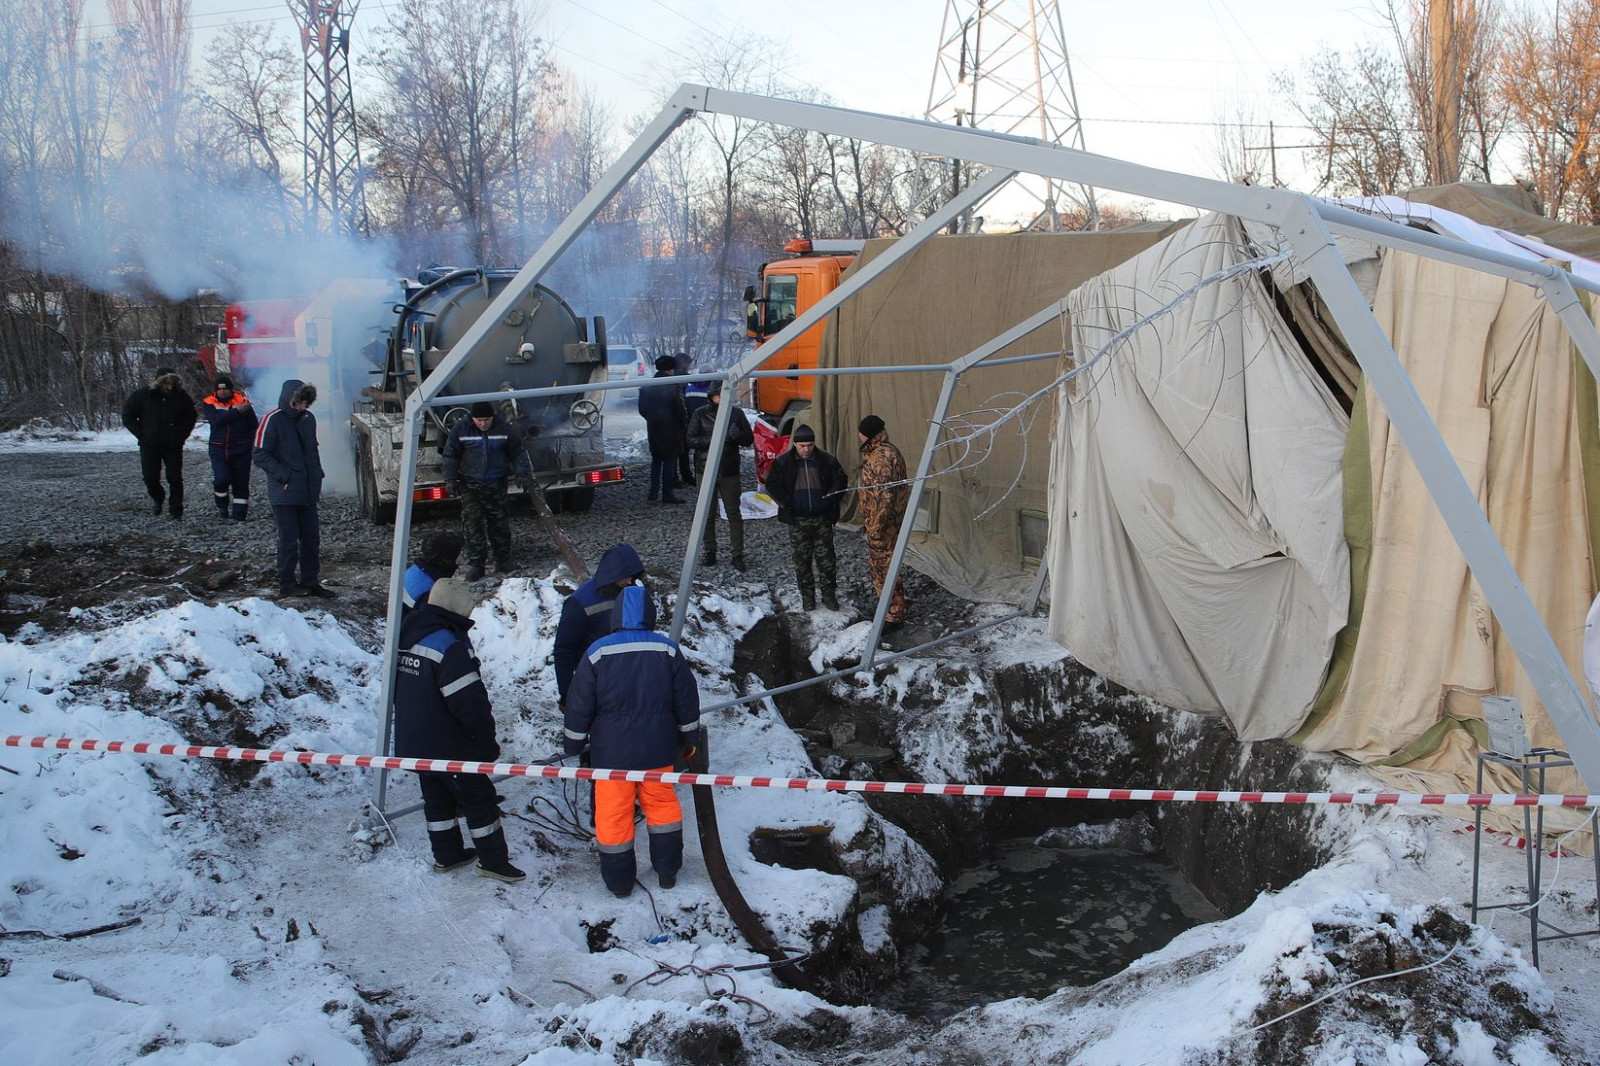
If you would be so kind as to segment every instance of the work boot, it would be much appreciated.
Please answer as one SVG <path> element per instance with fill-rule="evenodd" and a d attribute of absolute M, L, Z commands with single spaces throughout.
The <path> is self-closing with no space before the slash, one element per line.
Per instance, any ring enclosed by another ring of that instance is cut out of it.
<path fill-rule="evenodd" d="M 735 554 L 732 559 L 732 566 L 738 571 L 742 573 L 747 571 L 748 567 L 746 560 L 742 554 Z"/>
<path fill-rule="evenodd" d="M 708 552 L 703 554 L 701 565 L 705 567 L 714 567 L 718 565 L 717 555 L 713 552 Z"/>
<path fill-rule="evenodd" d="M 484 565 L 480 562 L 470 562 L 465 573 L 465 580 L 468 582 L 474 582 L 484 578 Z"/>
<path fill-rule="evenodd" d="M 336 598 L 337 593 L 319 582 L 304 586 L 304 594 L 326 599 Z"/>
<path fill-rule="evenodd" d="M 153 514 L 156 516 L 160 516 L 163 512 L 165 505 L 164 499 L 157 498 L 153 502 Z"/>
<path fill-rule="evenodd" d="M 310 594 L 310 590 L 304 586 L 297 584 L 279 585 L 278 597 L 280 599 L 304 597 Z"/>
<path fill-rule="evenodd" d="M 663 495 L 660 502 L 664 505 L 680 505 L 686 502 L 684 499 L 675 495 Z"/>
<path fill-rule="evenodd" d="M 477 871 L 479 875 L 509 883 L 517 883 L 525 880 L 526 874 L 506 860 L 491 864 L 482 862 L 478 863 Z"/>
<path fill-rule="evenodd" d="M 817 606 L 817 601 L 815 595 L 809 591 L 802 591 L 801 595 L 802 603 L 802 609 L 807 612 L 815 610 Z"/>
<path fill-rule="evenodd" d="M 664 874 L 658 873 L 658 884 L 661 889 L 666 890 L 670 890 L 674 888 L 676 883 L 676 873 L 668 874 Z"/>
<path fill-rule="evenodd" d="M 829 610 L 837 611 L 841 608 L 834 590 L 824 590 L 821 595 L 821 602 L 823 607 Z"/>
<path fill-rule="evenodd" d="M 458 856 L 448 860 L 435 859 L 432 866 L 434 872 L 443 873 L 452 871 L 463 867 L 475 861 L 477 857 L 476 849 L 465 848 Z"/>
<path fill-rule="evenodd" d="M 176 519 L 181 519 L 183 512 L 183 508 L 182 504 L 172 500 L 169 497 L 169 502 L 168 511 L 171 518 Z"/>

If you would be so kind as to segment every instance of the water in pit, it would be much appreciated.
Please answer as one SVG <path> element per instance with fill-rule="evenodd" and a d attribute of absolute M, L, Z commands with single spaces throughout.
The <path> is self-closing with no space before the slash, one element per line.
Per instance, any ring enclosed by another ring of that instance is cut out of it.
<path fill-rule="evenodd" d="M 1042 997 L 1063 986 L 1087 986 L 1118 972 L 1142 955 L 1162 947 L 1187 928 L 1221 918 L 1221 914 L 1170 866 L 1148 856 L 1116 848 L 1047 848 L 1025 839 L 1001 842 L 989 860 L 962 873 L 947 889 L 943 919 L 930 937 L 908 953 L 908 975 L 881 1004 L 917 1017 L 939 1019 L 971 1006 L 1019 996 Z"/>

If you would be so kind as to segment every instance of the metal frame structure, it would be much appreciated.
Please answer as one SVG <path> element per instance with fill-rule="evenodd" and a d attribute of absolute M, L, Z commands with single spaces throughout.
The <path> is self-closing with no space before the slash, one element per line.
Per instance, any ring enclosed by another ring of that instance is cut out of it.
<path fill-rule="evenodd" d="M 1600 783 L 1600 726 L 1424 404 L 1335 247 L 1333 230 L 1535 286 L 1557 311 L 1590 368 L 1600 378 L 1600 335 L 1584 312 L 1577 290 L 1600 294 L 1600 288 L 1551 265 L 1519 259 L 1402 226 L 1282 189 L 1235 185 L 1118 160 L 1024 137 L 684 84 L 409 398 L 391 565 L 388 618 L 378 719 L 381 754 L 389 754 L 402 577 L 407 562 L 420 425 L 425 408 L 479 397 L 441 397 L 441 390 L 484 343 L 492 324 L 530 289 L 673 131 L 695 113 L 723 114 L 984 164 L 992 169 L 766 343 L 722 372 L 659 378 L 656 385 L 721 379 L 729 396 L 744 378 L 767 375 L 757 367 L 943 228 L 949 221 L 1020 172 L 1236 215 L 1273 227 L 1305 267 L 1410 454 L 1460 549 L 1585 780 Z M 887 603 L 904 559 L 920 493 L 939 443 L 941 419 L 962 373 L 985 368 L 987 358 L 1061 312 L 1058 301 L 951 364 L 819 368 L 814 374 L 943 372 L 946 376 L 926 440 L 862 660 L 855 667 L 707 708 L 748 702 L 872 667 Z M 672 622 L 674 639 L 683 629 L 732 405 L 722 404 L 700 484 Z M 879 664 L 944 645 L 1033 611 L 1047 575 L 1042 563 L 1024 609 L 878 660 Z M 606 390 L 604 384 L 523 389 L 482 398 L 506 399 Z M 374 798 L 379 811 L 385 806 L 387 774 L 381 771 Z"/>

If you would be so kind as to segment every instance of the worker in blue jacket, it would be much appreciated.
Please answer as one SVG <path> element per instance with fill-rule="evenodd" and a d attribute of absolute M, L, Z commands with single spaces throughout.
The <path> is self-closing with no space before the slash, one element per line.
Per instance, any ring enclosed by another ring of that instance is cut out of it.
<path fill-rule="evenodd" d="M 554 666 L 559 696 L 564 705 L 575 672 L 584 653 L 594 642 L 608 635 L 616 628 L 612 616 L 620 587 L 643 580 L 645 568 L 636 550 L 630 544 L 616 544 L 603 554 L 591 579 L 583 583 L 564 603 L 554 641 Z M 653 628 L 656 619 L 653 600 L 646 595 L 645 628 Z"/>
<path fill-rule="evenodd" d="M 414 608 L 426 602 L 430 590 L 437 581 L 453 577 L 458 568 L 463 542 L 461 535 L 450 532 L 442 532 L 430 535 L 425 542 L 422 556 L 404 572 L 402 586 L 402 620 Z"/>
<path fill-rule="evenodd" d="M 213 473 L 214 499 L 221 517 L 242 521 L 247 518 L 254 440 L 258 424 L 258 417 L 247 395 L 235 388 L 230 375 L 218 374 L 215 379 L 213 392 L 201 400 L 200 409 L 209 426 L 209 452 Z"/>
<path fill-rule="evenodd" d="M 679 757 L 687 758 L 698 745 L 701 726 L 697 684 L 676 642 L 648 628 L 645 612 L 650 596 L 641 584 L 627 584 L 618 592 L 618 630 L 590 645 L 575 671 L 564 712 L 565 751 L 569 756 L 588 749 L 592 765 L 611 769 L 671 771 Z M 651 864 L 663 889 L 673 888 L 683 860 L 682 810 L 671 784 L 598 779 L 594 795 L 595 832 L 603 881 L 614 896 L 628 897 L 635 882 L 635 805 L 642 807 L 648 830 Z"/>
<path fill-rule="evenodd" d="M 475 599 L 469 584 L 446 578 L 432 585 L 428 601 L 411 612 L 401 626 L 395 676 L 395 754 L 401 757 L 493 762 L 501 755 L 491 706 L 469 638 Z M 506 882 L 520 882 L 526 875 L 510 863 L 493 782 L 484 774 L 429 772 L 419 773 L 425 818 L 436 871 L 443 872 L 477 861 L 479 874 Z M 457 820 L 464 816 L 475 847 L 464 847 Z"/>

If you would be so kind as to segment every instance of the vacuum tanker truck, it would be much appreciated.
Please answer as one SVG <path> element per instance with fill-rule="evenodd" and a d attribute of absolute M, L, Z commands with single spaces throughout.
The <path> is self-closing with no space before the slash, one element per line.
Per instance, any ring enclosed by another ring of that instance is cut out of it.
<path fill-rule="evenodd" d="M 361 390 L 350 419 L 360 507 L 374 522 L 392 521 L 400 483 L 405 401 L 515 276 L 513 271 L 474 269 L 430 269 L 403 283 L 401 301 L 393 305 L 394 325 L 365 347 L 372 383 Z M 535 286 L 499 317 L 479 351 L 447 384 L 442 395 L 468 395 L 540 387 L 597 384 L 608 380 L 604 318 L 583 319 L 553 290 Z M 601 389 L 580 394 L 505 401 L 497 405 L 502 415 L 524 430 L 535 478 L 552 510 L 587 511 L 598 487 L 622 481 L 623 468 L 604 454 Z M 413 499 L 419 505 L 449 501 L 452 493 L 443 478 L 442 449 L 451 427 L 470 416 L 466 405 L 425 408 Z M 519 495 L 524 487 L 513 482 L 509 491 Z"/>

